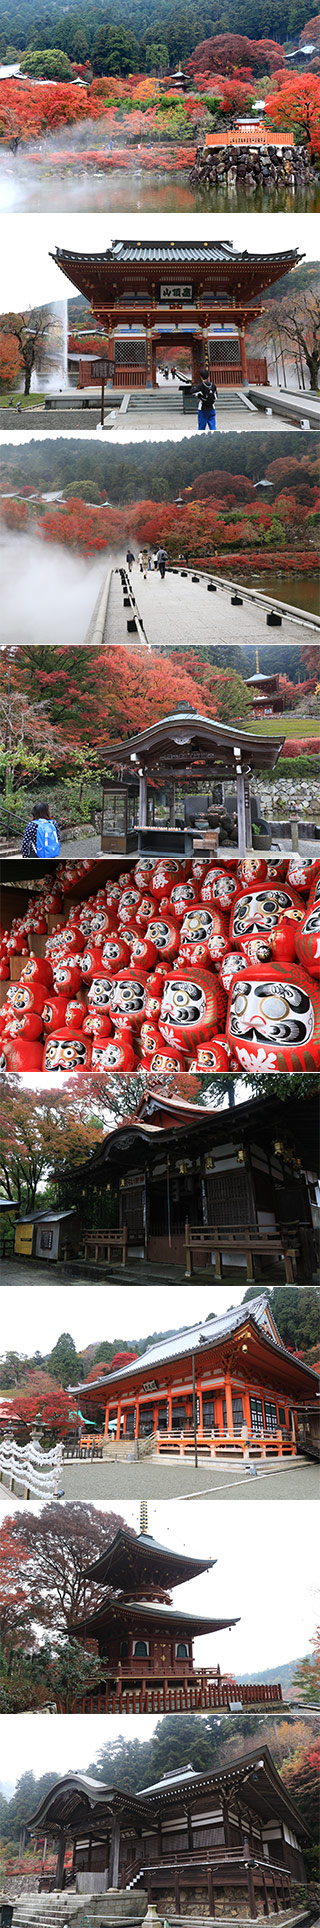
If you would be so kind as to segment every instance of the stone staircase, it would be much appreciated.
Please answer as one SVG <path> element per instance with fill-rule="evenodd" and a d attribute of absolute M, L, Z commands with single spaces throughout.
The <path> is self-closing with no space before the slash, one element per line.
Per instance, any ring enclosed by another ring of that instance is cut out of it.
<path fill-rule="evenodd" d="M 68 1891 L 27 1895 L 22 1893 L 14 1904 L 14 1896 L 4 1898 L 12 1901 L 14 1910 L 12 1928 L 66 1928 L 98 1928 L 141 1928 L 148 1906 L 146 1890 L 141 1888 L 138 1896 L 136 1892 L 109 1889 L 104 1893 L 91 1892 L 80 1894 Z"/>

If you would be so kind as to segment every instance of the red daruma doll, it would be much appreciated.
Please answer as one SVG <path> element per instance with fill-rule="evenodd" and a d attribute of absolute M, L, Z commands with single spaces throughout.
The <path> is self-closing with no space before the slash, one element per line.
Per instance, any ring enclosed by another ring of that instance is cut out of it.
<path fill-rule="evenodd" d="M 91 1040 L 81 1031 L 76 1035 L 71 1029 L 66 1027 L 55 1033 L 49 1033 L 46 1040 L 42 1060 L 42 1068 L 44 1072 L 56 1074 L 68 1074 L 75 1071 L 81 1071 L 89 1069 L 91 1064 Z"/>
<path fill-rule="evenodd" d="M 223 1030 L 226 1007 L 226 1000 L 222 987 L 216 977 L 202 970 L 188 971 L 184 970 L 168 978 L 164 987 L 159 1024 L 161 1035 L 171 1044 L 181 1044 L 186 1055 L 194 1056 L 199 1043 L 204 1043 L 212 1031 Z"/>
<path fill-rule="evenodd" d="M 135 1054 L 128 1034 L 124 1033 L 122 1038 L 118 1037 L 111 1040 L 102 1037 L 93 1040 L 91 1069 L 97 1072 L 102 1070 L 126 1073 L 134 1069 L 136 1064 Z"/>
<path fill-rule="evenodd" d="M 128 970 L 121 973 L 117 980 L 113 980 L 110 1001 L 110 1012 L 116 1031 L 139 1031 L 143 1020 L 148 979 L 146 975 L 139 973 L 135 974 Z"/>
<path fill-rule="evenodd" d="M 320 1002 L 315 983 L 299 965 L 290 962 L 281 966 L 268 964 L 247 972 L 244 963 L 241 975 L 233 984 L 230 991 L 226 1027 L 228 1042 L 240 1067 L 250 1071 L 299 1072 L 317 1070 L 320 1065 Z"/>

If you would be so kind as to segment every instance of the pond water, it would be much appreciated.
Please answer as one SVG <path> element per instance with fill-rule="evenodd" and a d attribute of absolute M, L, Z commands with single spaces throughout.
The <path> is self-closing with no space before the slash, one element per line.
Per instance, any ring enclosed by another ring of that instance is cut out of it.
<path fill-rule="evenodd" d="M 318 617 L 320 613 L 320 594 L 319 579 L 315 576 L 291 576 L 266 573 L 248 575 L 246 571 L 244 580 L 247 585 L 261 591 L 269 597 L 283 601 L 301 610 Z M 241 578 L 241 569 L 239 568 L 237 577 Z"/>
<path fill-rule="evenodd" d="M 190 187 L 187 169 L 170 172 L 163 170 L 143 168 L 133 162 L 128 168 L 115 167 L 106 171 L 97 161 L 96 166 L 87 168 L 79 150 L 76 162 L 64 166 L 43 150 L 37 161 L 28 157 L 20 151 L 14 156 L 6 152 L 1 161 L 0 188 L 0 212 L 59 212 L 63 211 L 138 212 L 246 212 L 249 208 L 251 212 L 314 212 L 320 208 L 320 183 L 306 199 L 294 197 L 289 193 L 279 196 L 257 195 L 248 202 L 243 192 L 232 190 L 229 194 L 197 191 Z M 64 131 L 64 149 L 68 142 Z"/>

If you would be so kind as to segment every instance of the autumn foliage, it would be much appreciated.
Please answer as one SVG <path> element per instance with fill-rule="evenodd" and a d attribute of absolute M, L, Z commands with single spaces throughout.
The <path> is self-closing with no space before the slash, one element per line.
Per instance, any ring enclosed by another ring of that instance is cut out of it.
<path fill-rule="evenodd" d="M 272 128 L 293 131 L 297 137 L 307 142 L 315 156 L 320 155 L 320 77 L 312 74 L 300 75 L 293 73 L 289 76 L 281 74 L 275 77 L 275 87 L 266 99 L 266 118 Z"/>

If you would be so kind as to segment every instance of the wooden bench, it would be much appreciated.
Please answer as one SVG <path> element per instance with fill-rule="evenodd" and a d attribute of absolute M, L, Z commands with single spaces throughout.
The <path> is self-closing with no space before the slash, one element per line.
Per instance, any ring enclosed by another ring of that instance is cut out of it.
<path fill-rule="evenodd" d="M 128 1238 L 128 1226 L 115 1230 L 107 1229 L 84 1235 L 84 1241 L 81 1254 L 85 1261 L 93 1256 L 97 1264 L 104 1263 L 107 1257 L 107 1263 L 111 1264 L 111 1255 L 117 1247 L 122 1249 L 122 1265 L 126 1264 L 127 1260 Z"/>
<path fill-rule="evenodd" d="M 295 1278 L 294 1264 L 299 1250 L 299 1235 L 287 1236 L 285 1232 L 254 1228 L 250 1226 L 200 1227 L 191 1226 L 187 1220 L 185 1228 L 186 1276 L 192 1276 L 194 1261 L 194 1254 L 197 1249 L 203 1254 L 214 1253 L 216 1278 L 223 1278 L 222 1260 L 224 1251 L 233 1252 L 235 1256 L 244 1254 L 246 1259 L 247 1280 L 255 1280 L 254 1257 L 264 1255 L 271 1258 L 282 1258 L 284 1263 L 286 1282 L 292 1284 Z"/>

